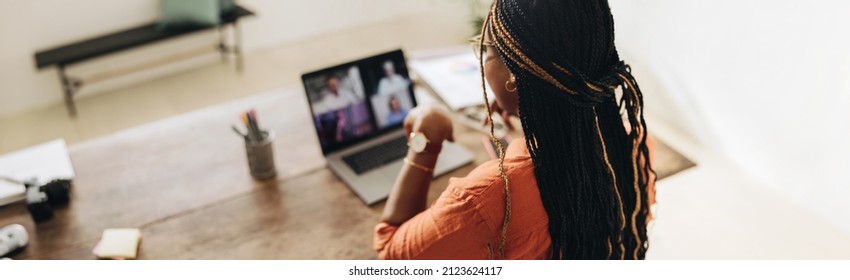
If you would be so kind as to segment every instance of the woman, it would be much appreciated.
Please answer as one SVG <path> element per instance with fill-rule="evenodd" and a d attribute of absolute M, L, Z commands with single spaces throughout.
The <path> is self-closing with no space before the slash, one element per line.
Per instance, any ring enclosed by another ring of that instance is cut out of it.
<path fill-rule="evenodd" d="M 614 24 L 607 1 L 523 0 L 496 0 L 488 16 L 479 43 L 483 77 L 493 90 L 497 100 L 487 110 L 519 118 L 525 137 L 510 144 L 506 151 L 496 142 L 502 152 L 499 160 L 482 164 L 464 178 L 452 178 L 447 188 L 429 209 L 425 201 L 432 170 L 442 140 L 453 140 L 451 120 L 440 109 L 416 107 L 405 120 L 405 127 L 415 137 L 427 136 L 431 149 L 411 150 L 386 205 L 382 222 L 376 227 L 375 246 L 380 258 L 468 259 L 643 259 L 648 247 L 646 227 L 650 217 L 649 207 L 654 199 L 654 173 L 651 167 L 648 140 L 642 113 L 642 95 L 627 65 L 619 59 L 614 43 Z"/>
<path fill-rule="evenodd" d="M 399 100 L 395 95 L 390 95 L 388 102 L 388 107 L 389 111 L 387 115 L 386 125 L 395 125 L 403 122 L 407 115 L 407 110 L 403 108 Z"/>

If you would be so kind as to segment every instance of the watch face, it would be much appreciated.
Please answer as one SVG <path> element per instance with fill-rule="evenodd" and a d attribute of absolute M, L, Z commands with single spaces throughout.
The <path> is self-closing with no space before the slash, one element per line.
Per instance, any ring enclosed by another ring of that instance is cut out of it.
<path fill-rule="evenodd" d="M 424 135 L 417 133 L 413 133 L 413 134 L 410 139 L 410 146 L 413 151 L 419 153 L 425 150 L 425 148 L 427 144 L 427 140 Z"/>

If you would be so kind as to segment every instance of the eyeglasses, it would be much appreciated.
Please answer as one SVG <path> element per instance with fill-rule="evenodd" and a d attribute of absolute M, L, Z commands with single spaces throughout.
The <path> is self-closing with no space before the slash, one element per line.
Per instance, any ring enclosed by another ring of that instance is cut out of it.
<path fill-rule="evenodd" d="M 477 35 L 469 39 L 469 43 L 472 47 L 474 53 L 477 59 L 480 60 L 482 59 L 482 54 L 486 55 L 487 51 L 487 47 L 494 47 L 493 43 L 491 42 L 484 41 L 482 45 L 481 40 L 481 35 Z M 483 49 L 483 54 L 482 52 Z"/>

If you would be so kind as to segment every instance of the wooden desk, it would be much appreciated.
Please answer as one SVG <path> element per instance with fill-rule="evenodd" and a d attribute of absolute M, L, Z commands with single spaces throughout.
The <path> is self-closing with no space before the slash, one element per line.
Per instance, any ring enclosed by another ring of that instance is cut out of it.
<path fill-rule="evenodd" d="M 19 223 L 26 227 L 31 236 L 31 244 L 15 259 L 95 259 L 91 251 L 105 228 L 134 227 L 143 230 L 139 259 L 370 259 L 376 256 L 372 246 L 373 229 L 379 220 L 383 202 L 369 208 L 326 168 L 310 118 L 305 95 L 300 87 L 274 92 L 160 121 L 68 147 L 76 175 L 70 205 L 56 210 L 54 219 L 35 225 L 22 202 L 0 208 L 0 225 Z M 256 182 L 250 177 L 242 140 L 229 129 L 230 124 L 238 121 L 239 112 L 255 107 L 263 125 L 276 132 L 275 150 L 278 179 L 266 182 Z M 457 124 L 455 133 L 458 141 L 477 153 L 475 162 L 439 178 L 432 183 L 430 198 L 435 199 L 446 186 L 449 177 L 465 175 L 475 166 L 487 159 L 480 141 L 483 134 Z"/>
<path fill-rule="evenodd" d="M 305 95 L 300 87 L 277 91 L 167 119 L 69 147 L 76 175 L 70 205 L 56 210 L 54 219 L 35 225 L 22 202 L 0 207 L 0 225 L 15 223 L 23 224 L 30 234 L 30 245 L 13 259 L 95 259 L 91 251 L 105 228 L 133 227 L 143 230 L 139 259 L 372 259 L 377 255 L 372 248 L 373 227 L 378 223 L 384 203 L 368 207 L 326 168 L 310 118 Z M 250 177 L 242 140 L 229 129 L 230 124 L 238 121 L 239 113 L 255 107 L 262 125 L 276 132 L 275 151 L 278 179 L 258 183 Z M 461 177 L 488 159 L 481 143 L 483 134 L 455 122 L 455 139 L 475 153 L 474 162 L 432 181 L 429 198 L 433 202 L 445 188 L 450 177 Z M 660 142 L 656 158 L 663 161 L 656 168 L 662 178 L 693 165 Z"/>

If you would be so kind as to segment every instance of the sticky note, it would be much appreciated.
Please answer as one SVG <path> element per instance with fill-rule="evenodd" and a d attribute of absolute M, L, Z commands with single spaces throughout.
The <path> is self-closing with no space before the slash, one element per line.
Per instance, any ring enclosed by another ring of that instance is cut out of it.
<path fill-rule="evenodd" d="M 103 231 L 102 238 L 93 251 L 93 252 L 98 258 L 105 259 L 135 259 L 137 256 L 138 247 L 141 237 L 140 229 L 128 228 L 121 228 L 119 229 L 107 229 Z"/>

